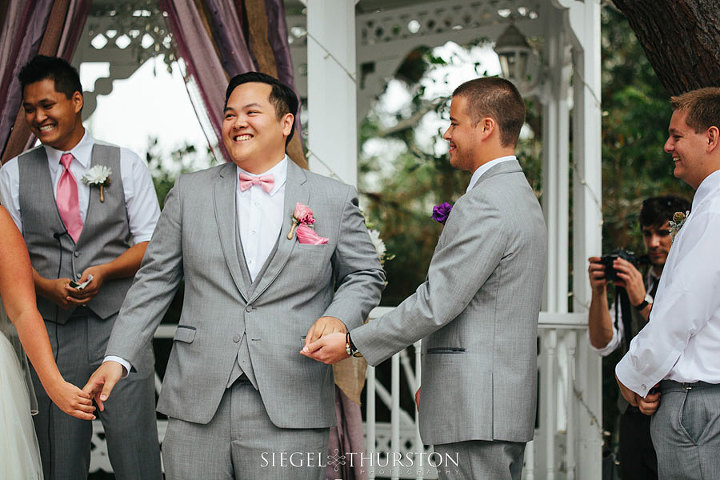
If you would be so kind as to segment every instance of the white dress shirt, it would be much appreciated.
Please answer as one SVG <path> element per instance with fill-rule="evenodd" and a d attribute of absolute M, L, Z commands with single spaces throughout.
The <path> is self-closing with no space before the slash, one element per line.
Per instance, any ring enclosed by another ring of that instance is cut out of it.
<path fill-rule="evenodd" d="M 239 181 L 236 182 L 236 198 L 238 221 L 241 240 L 246 262 L 252 281 L 256 278 L 276 244 L 284 221 L 283 214 L 288 157 L 286 155 L 283 160 L 267 171 L 260 174 L 253 174 L 237 167 L 237 173 L 242 172 L 251 176 L 258 176 L 272 174 L 274 178 L 274 184 L 272 189 L 268 194 L 257 184 L 244 191 L 240 189 Z M 116 356 L 106 356 L 103 361 L 114 361 L 120 363 L 125 369 L 124 374 L 130 371 L 132 365 L 126 360 Z"/>
<path fill-rule="evenodd" d="M 648 324 L 631 342 L 629 351 L 616 366 L 617 377 L 626 386 L 643 397 L 659 381 L 665 379 L 681 382 L 693 382 L 702 381 L 715 384 L 720 383 L 720 362 L 716 361 L 720 346 L 720 296 L 717 289 L 720 284 L 720 259 L 717 246 L 720 239 L 720 171 L 716 171 L 703 180 L 696 192 L 690 213 L 674 240 L 665 265 Z"/>
<path fill-rule="evenodd" d="M 612 323 L 612 337 L 606 346 L 599 348 L 594 347 L 589 339 L 590 333 L 588 329 L 588 344 L 591 350 L 602 356 L 606 356 L 613 352 L 623 344 L 625 333 L 622 309 L 618 310 L 617 301 L 609 307 L 609 312 Z M 651 286 L 655 282 L 659 282 L 659 278 L 653 273 L 653 267 L 649 268 L 645 278 L 646 295 L 644 300 L 653 305 L 654 299 L 650 294 Z M 617 322 L 615 322 L 616 317 L 617 312 Z"/>
<path fill-rule="evenodd" d="M 152 180 L 146 165 L 137 154 L 125 148 L 121 148 L 120 158 L 121 172 L 112 172 L 111 177 L 120 173 L 122 181 L 130 232 L 135 244 L 150 240 L 159 216 L 160 210 Z M 84 224 L 87 213 L 91 188 L 80 180 L 90 170 L 92 147 L 96 142 L 86 129 L 83 139 L 70 151 L 74 157 L 69 169 L 77 181 L 78 191 L 78 198 L 81 216 Z M 0 190 L 7 203 L 6 207 L 18 228 L 22 232 L 22 216 L 19 199 L 19 168 L 17 156 L 6 163 L 0 170 Z M 60 158 L 64 152 L 48 146 L 44 146 L 47 155 L 54 196 L 56 195 L 57 184 L 64 169 L 60 163 Z"/>
<path fill-rule="evenodd" d="M 285 187 L 287 174 L 287 165 L 288 159 L 286 155 L 283 160 L 267 171 L 259 175 L 253 174 L 237 167 L 237 173 L 242 172 L 251 176 L 258 176 L 272 174 L 274 178 L 274 185 L 270 192 L 266 193 L 259 185 L 255 185 L 244 191 L 240 190 L 239 181 L 236 190 L 236 195 L 238 222 L 241 240 L 246 263 L 252 281 L 254 281 L 276 244 L 284 221 L 283 215 Z"/>
<path fill-rule="evenodd" d="M 470 191 L 479 180 L 481 176 L 491 168 L 496 165 L 503 162 L 514 160 L 516 160 L 516 156 L 507 156 L 494 159 L 482 165 L 476 169 L 472 176 L 468 186 L 466 190 L 466 193 Z"/>

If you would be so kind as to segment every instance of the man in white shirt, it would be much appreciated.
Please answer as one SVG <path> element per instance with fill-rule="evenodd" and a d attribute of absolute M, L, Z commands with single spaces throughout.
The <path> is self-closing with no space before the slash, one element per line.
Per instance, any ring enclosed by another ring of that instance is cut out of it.
<path fill-rule="evenodd" d="M 0 186 L 11 216 L 22 233 L 30 254 L 39 310 L 44 318 L 59 369 L 67 381 L 82 386 L 100 364 L 119 309 L 141 261 L 159 215 L 159 206 L 150 175 L 143 161 L 129 150 L 96 142 L 82 125 L 81 113 L 83 105 L 82 88 L 77 71 L 63 59 L 38 55 L 24 66 L 19 76 L 22 87 L 25 118 L 32 132 L 43 144 L 10 160 L 0 171 Z M 154 411 L 154 361 L 150 342 L 142 346 L 143 358 L 118 396 L 100 416 L 107 439 L 109 457 L 117 479 L 160 479 L 161 473 L 157 429 Z M 89 471 L 92 424 L 66 416 L 53 405 L 34 374 L 39 411 L 34 420 L 46 479 L 85 478 Z M 100 171 L 96 183 L 82 181 L 84 177 Z"/>
<path fill-rule="evenodd" d="M 619 349 L 625 353 L 631 340 L 646 324 L 672 242 L 669 222 L 677 211 L 687 212 L 691 206 L 687 200 L 674 196 L 660 196 L 644 199 L 639 217 L 639 223 L 648 260 L 650 265 L 645 276 L 630 262 L 623 258 L 615 258 L 612 266 L 613 270 L 609 276 L 600 257 L 590 257 L 588 271 L 592 294 L 588 317 L 588 335 L 591 349 L 604 357 Z M 637 407 L 631 406 L 620 396 L 618 404 L 621 414 L 619 432 L 619 458 L 622 477 L 640 480 L 657 478 L 657 461 L 650 435 L 650 418 L 640 412 Z M 608 305 L 607 289 L 610 282 L 615 286 L 616 300 L 612 306 Z"/>
<path fill-rule="evenodd" d="M 648 324 L 632 341 L 628 352 L 616 366 L 616 375 L 622 394 L 631 405 L 638 406 L 643 413 L 654 414 L 651 424 L 651 433 L 658 459 L 658 472 L 661 479 L 691 479 L 720 478 L 720 364 L 717 360 L 720 349 L 720 295 L 716 294 L 720 274 L 720 258 L 717 254 L 717 245 L 720 238 L 720 102 L 720 88 L 703 88 L 670 99 L 673 110 L 665 151 L 671 154 L 675 165 L 674 174 L 696 190 L 690 215 L 683 219 L 677 218 L 677 232 L 665 266 Z M 659 393 L 648 393 L 659 383 Z"/>

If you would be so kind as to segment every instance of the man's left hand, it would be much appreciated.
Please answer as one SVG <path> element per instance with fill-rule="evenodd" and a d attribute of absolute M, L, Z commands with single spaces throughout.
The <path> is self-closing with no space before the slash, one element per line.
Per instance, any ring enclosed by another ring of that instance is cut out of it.
<path fill-rule="evenodd" d="M 660 392 L 653 393 L 649 393 L 646 397 L 642 397 L 628 388 L 618 379 L 616 374 L 616 379 L 622 395 L 629 404 L 635 407 L 638 407 L 641 412 L 646 415 L 653 415 L 657 410 L 660 403 Z"/>
<path fill-rule="evenodd" d="M 343 332 L 336 332 L 324 336 L 318 340 L 309 344 L 306 344 L 300 353 L 308 357 L 326 364 L 334 364 L 349 357 L 346 350 L 346 334 Z"/>
<path fill-rule="evenodd" d="M 305 340 L 305 347 L 311 343 L 316 341 L 322 337 L 330 334 L 338 332 L 343 334 L 347 333 L 347 329 L 344 323 L 336 317 L 328 316 L 324 316 L 317 319 L 307 332 Z"/>
<path fill-rule="evenodd" d="M 77 283 L 81 284 L 87 281 L 90 275 L 94 278 L 82 289 L 73 288 L 68 286 L 67 289 L 70 297 L 69 302 L 81 305 L 86 304 L 99 293 L 101 287 L 105 279 L 105 270 L 102 265 L 98 265 L 87 268 L 83 273 L 82 276 Z"/>

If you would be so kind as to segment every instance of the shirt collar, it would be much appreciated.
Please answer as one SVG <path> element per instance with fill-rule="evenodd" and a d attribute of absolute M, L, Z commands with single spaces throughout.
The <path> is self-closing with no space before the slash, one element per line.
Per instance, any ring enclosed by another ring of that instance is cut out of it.
<path fill-rule="evenodd" d="M 466 193 L 470 191 L 475 185 L 479 180 L 483 174 L 487 172 L 492 167 L 500 163 L 509 161 L 516 160 L 516 156 L 511 155 L 494 159 L 482 165 L 476 169 L 472 176 L 469 184 L 467 188 Z"/>
<path fill-rule="evenodd" d="M 92 147 L 95 141 L 86 128 L 82 138 L 75 147 L 67 151 L 58 150 L 50 146 L 44 145 L 49 164 L 51 171 L 56 171 L 59 167 L 60 157 L 65 153 L 72 153 L 74 158 L 86 169 L 89 168 L 91 160 Z"/>
<path fill-rule="evenodd" d="M 714 191 L 720 188 L 720 170 L 717 170 L 706 177 L 701 183 L 695 193 L 692 203 L 691 215 L 702 202 L 706 198 Z"/>
<path fill-rule="evenodd" d="M 270 174 L 272 174 L 274 178 L 274 182 L 273 189 L 268 193 L 271 197 L 281 189 L 284 185 L 287 177 L 288 157 L 286 154 L 283 159 L 270 169 L 265 172 L 258 174 L 251 173 L 237 166 L 237 172 L 241 172 L 251 176 L 260 176 Z"/>

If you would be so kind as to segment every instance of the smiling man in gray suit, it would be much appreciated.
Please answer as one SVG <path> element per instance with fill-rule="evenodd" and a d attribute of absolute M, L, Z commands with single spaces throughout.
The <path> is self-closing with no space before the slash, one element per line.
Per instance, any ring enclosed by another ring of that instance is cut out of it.
<path fill-rule="evenodd" d="M 305 333 L 311 327 L 322 334 L 359 326 L 379 300 L 385 277 L 358 206 L 356 189 L 302 169 L 289 160 L 284 151 L 293 131 L 298 102 L 293 91 L 270 76 L 253 72 L 233 77 L 227 90 L 222 136 L 233 162 L 181 177 L 168 197 L 142 266 L 122 308 L 107 349 L 107 358 L 85 387 L 94 394 L 101 410 L 117 380 L 138 361 L 142 345 L 149 342 L 184 276 L 185 290 L 182 311 L 157 408 L 170 418 L 162 449 L 167 479 L 322 479 L 330 425 L 335 425 L 334 388 L 332 369 L 300 355 Z M 303 214 L 304 225 L 296 227 L 292 217 L 298 203 L 313 210 L 312 219 Z"/>
<path fill-rule="evenodd" d="M 304 354 L 329 364 L 358 351 L 374 366 L 422 338 L 422 394 L 418 391 L 421 436 L 424 444 L 433 444 L 439 454 L 458 460 L 458 467 L 439 468 L 439 478 L 486 479 L 521 479 L 525 443 L 533 438 L 536 408 L 536 332 L 546 265 L 546 229 L 540 206 L 513 152 L 525 117 L 525 104 L 513 84 L 500 78 L 481 78 L 464 83 L 454 91 L 450 112 L 451 125 L 443 136 L 450 143 L 450 164 L 473 173 L 467 192 L 458 199 L 448 218 L 433 255 L 425 283 L 393 311 L 375 321 L 351 330 L 349 334 L 333 333 L 317 340 L 317 334 L 308 335 Z"/>

